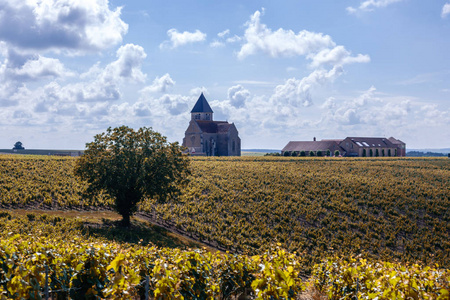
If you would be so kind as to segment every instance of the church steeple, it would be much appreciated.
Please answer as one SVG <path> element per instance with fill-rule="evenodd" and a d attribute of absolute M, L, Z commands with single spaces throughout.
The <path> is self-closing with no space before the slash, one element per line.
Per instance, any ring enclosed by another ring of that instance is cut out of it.
<path fill-rule="evenodd" d="M 191 111 L 191 119 L 194 120 L 205 120 L 212 121 L 213 119 L 213 112 L 211 108 L 203 94 L 202 92 L 199 98 Z"/>

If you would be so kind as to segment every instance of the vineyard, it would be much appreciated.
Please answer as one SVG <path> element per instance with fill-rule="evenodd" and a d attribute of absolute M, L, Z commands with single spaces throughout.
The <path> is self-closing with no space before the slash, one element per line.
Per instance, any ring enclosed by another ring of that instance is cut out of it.
<path fill-rule="evenodd" d="M 252 254 L 275 241 L 281 243 L 287 250 L 302 253 L 306 267 L 312 262 L 317 263 L 326 255 L 336 254 L 363 253 L 370 258 L 407 262 L 438 263 L 445 266 L 450 266 L 450 161 L 446 159 L 405 160 L 401 159 L 347 160 L 331 159 L 292 159 L 288 160 L 270 159 L 198 159 L 193 162 L 194 171 L 192 182 L 178 202 L 161 205 L 149 202 L 142 204 L 142 210 L 151 211 L 165 219 L 174 221 L 181 228 L 194 233 L 203 240 L 213 240 L 233 251 Z"/>
<path fill-rule="evenodd" d="M 376 158 L 370 159 L 256 157 L 236 158 L 194 158 L 191 164 L 192 174 L 189 184 L 181 196 L 165 204 L 148 199 L 141 204 L 140 211 L 158 222 L 167 222 L 181 232 L 199 241 L 215 243 L 221 249 L 226 249 L 235 254 L 213 254 L 202 251 L 185 251 L 130 244 L 116 244 L 96 238 L 85 238 L 80 224 L 65 220 L 60 221 L 69 232 L 77 232 L 77 237 L 67 236 L 68 247 L 57 247 L 65 233 L 50 233 L 48 229 L 27 228 L 14 218 L 2 225 L 2 263 L 10 268 L 3 253 L 17 253 L 18 271 L 37 252 L 47 257 L 40 256 L 44 261 L 37 268 L 57 268 L 55 282 L 64 282 L 64 287 L 84 285 L 72 277 L 79 271 L 88 269 L 84 263 L 91 252 L 95 257 L 95 266 L 101 269 L 90 273 L 97 274 L 101 284 L 94 291 L 106 297 L 123 293 L 136 296 L 144 293 L 141 287 L 145 276 L 149 277 L 150 294 L 179 292 L 187 298 L 183 288 L 160 274 L 198 284 L 197 289 L 209 291 L 205 297 L 226 298 L 229 290 L 222 283 L 230 278 L 227 272 L 239 273 L 239 279 L 234 279 L 233 294 L 237 295 L 247 289 L 251 295 L 264 297 L 277 290 L 279 297 L 290 298 L 306 287 L 297 275 L 311 277 L 310 287 L 331 299 L 360 296 L 366 299 L 401 299 L 408 295 L 415 299 L 448 299 L 450 254 L 450 160 L 441 158 L 425 159 Z M 105 195 L 91 200 L 85 196 L 86 187 L 71 175 L 75 159 L 34 156 L 6 156 L 0 156 L 0 203 L 3 208 L 28 207 L 54 209 L 103 209 L 112 203 Z M 207 275 L 199 281 L 189 279 L 193 271 L 182 264 L 191 259 L 197 261 L 195 269 Z M 46 252 L 64 261 L 64 267 L 52 267 Z M 33 235 L 55 240 L 50 243 L 34 242 Z M 0 278 L 5 290 L 6 285 L 3 272 Z M 166 265 L 161 269 L 156 268 L 156 262 Z M 42 283 L 42 275 L 37 280 Z"/>
<path fill-rule="evenodd" d="M 42 295 L 52 293 L 58 299 L 100 299 L 104 298 L 119 299 L 136 299 L 145 296 L 160 299 L 229 299 L 244 292 L 262 299 L 271 296 L 278 298 L 293 298 L 305 287 L 298 275 L 300 267 L 296 261 L 295 256 L 280 249 L 275 249 L 269 253 L 252 257 L 230 254 L 212 253 L 201 250 L 182 250 L 132 244 L 111 242 L 101 237 L 86 237 L 86 230 L 81 222 L 43 215 L 14 218 L 6 212 L 2 212 L 0 218 L 0 299 L 41 299 Z"/>

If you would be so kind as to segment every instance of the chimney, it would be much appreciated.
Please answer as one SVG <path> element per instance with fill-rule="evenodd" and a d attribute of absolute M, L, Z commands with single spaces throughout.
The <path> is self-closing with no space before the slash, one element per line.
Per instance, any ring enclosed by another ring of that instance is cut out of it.
<path fill-rule="evenodd" d="M 314 136 L 313 141 L 316 141 L 316 137 L 315 138 Z"/>

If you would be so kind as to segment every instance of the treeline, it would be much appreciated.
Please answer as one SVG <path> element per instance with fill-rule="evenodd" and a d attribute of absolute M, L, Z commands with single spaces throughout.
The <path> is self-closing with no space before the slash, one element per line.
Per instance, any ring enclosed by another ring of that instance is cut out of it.
<path fill-rule="evenodd" d="M 448 154 L 441 153 L 435 152 L 430 152 L 412 151 L 408 151 L 406 154 L 407 157 L 446 157 L 446 156 L 450 157 L 450 153 Z"/>

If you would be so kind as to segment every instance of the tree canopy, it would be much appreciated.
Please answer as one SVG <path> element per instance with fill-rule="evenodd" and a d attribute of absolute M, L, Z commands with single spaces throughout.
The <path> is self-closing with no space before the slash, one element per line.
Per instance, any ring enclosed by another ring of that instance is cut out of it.
<path fill-rule="evenodd" d="M 160 202 L 164 202 L 168 197 L 177 195 L 183 185 L 187 183 L 187 177 L 189 173 L 189 158 L 182 154 L 182 149 L 178 143 L 169 143 L 165 137 L 149 128 L 143 127 L 136 131 L 126 126 L 122 126 L 113 129 L 109 127 L 105 133 L 96 135 L 93 142 L 87 143 L 84 155 L 77 160 L 74 171 L 77 176 L 89 183 L 88 192 L 93 196 L 103 191 L 115 200 L 115 209 L 123 216 L 123 226 L 129 226 L 132 214 L 136 212 L 138 203 L 145 198 L 155 198 Z"/>
<path fill-rule="evenodd" d="M 22 143 L 19 141 L 15 143 L 13 149 L 14 150 L 23 150 L 26 148 L 24 148 Z"/>

